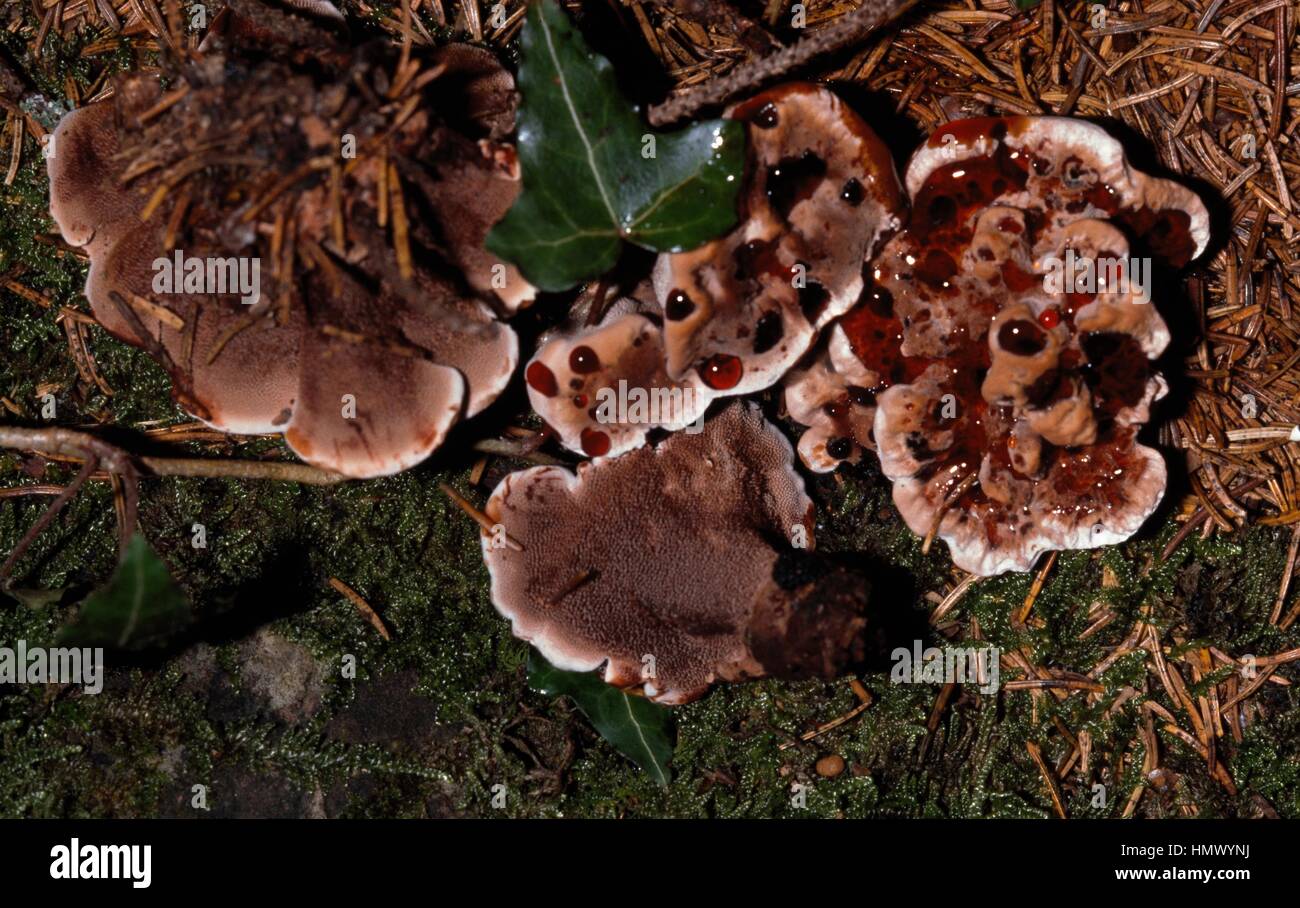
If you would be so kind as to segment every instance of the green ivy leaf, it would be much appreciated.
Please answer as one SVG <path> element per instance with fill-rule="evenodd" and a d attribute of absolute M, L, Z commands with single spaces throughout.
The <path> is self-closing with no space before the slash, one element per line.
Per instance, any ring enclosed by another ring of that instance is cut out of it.
<path fill-rule="evenodd" d="M 120 649 L 137 649 L 164 640 L 189 624 L 191 617 L 188 599 L 171 577 L 165 564 L 141 535 L 137 534 L 130 541 L 119 565 L 107 584 L 94 592 L 83 602 L 77 619 L 58 633 L 59 643 L 83 646 L 101 646 Z"/>
<path fill-rule="evenodd" d="M 1015 0 L 1015 5 L 1019 10 L 1024 11 L 1031 9 L 1039 4 L 1042 0 Z"/>
<path fill-rule="evenodd" d="M 522 31 L 518 83 L 523 97 L 519 115 L 518 148 L 523 188 L 513 207 L 488 235 L 487 248 L 517 266 L 531 283 L 546 291 L 561 291 L 613 268 L 625 240 L 662 253 L 694 248 L 732 228 L 737 221 L 737 198 L 745 163 L 743 126 L 732 120 L 703 121 L 676 133 L 656 133 L 644 125 L 637 109 L 619 92 L 609 60 L 594 53 L 553 0 L 534 0 Z"/>
<path fill-rule="evenodd" d="M 661 785 L 667 786 L 670 779 L 668 767 L 673 754 L 671 713 L 668 708 L 654 703 L 642 697 L 630 695 L 603 681 L 596 673 L 564 671 L 553 666 L 535 650 L 529 650 L 528 679 L 531 688 L 544 695 L 570 697 L 605 740 L 638 765 Z"/>

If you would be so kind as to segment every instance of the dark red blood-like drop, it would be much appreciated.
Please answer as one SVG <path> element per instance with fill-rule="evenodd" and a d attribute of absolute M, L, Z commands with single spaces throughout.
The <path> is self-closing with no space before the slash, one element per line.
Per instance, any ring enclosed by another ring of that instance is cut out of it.
<path fill-rule="evenodd" d="M 779 122 L 779 113 L 774 103 L 769 102 L 765 104 L 756 112 L 751 121 L 758 127 L 764 129 L 770 129 L 775 127 Z"/>
<path fill-rule="evenodd" d="M 810 149 L 800 156 L 784 158 L 774 166 L 768 168 L 766 180 L 767 195 L 773 208 L 787 221 L 795 205 L 811 196 L 820 182 L 824 179 L 827 169 L 826 162 Z"/>
<path fill-rule="evenodd" d="M 737 357 L 727 354 L 716 354 L 703 362 L 698 368 L 699 373 L 706 384 L 715 390 L 728 390 L 735 387 L 739 383 L 743 373 L 743 364 Z"/>
<path fill-rule="evenodd" d="M 587 374 L 596 371 L 600 368 L 600 361 L 594 350 L 587 346 L 579 345 L 572 350 L 569 357 L 569 365 L 572 371 L 579 374 Z"/>
<path fill-rule="evenodd" d="M 823 409 L 827 415 L 835 420 L 848 414 L 850 406 L 849 394 L 845 394 L 838 398 L 830 401 L 823 405 Z"/>
<path fill-rule="evenodd" d="M 607 454 L 611 446 L 610 438 L 605 432 L 585 427 L 580 434 L 581 447 L 588 456 L 597 457 Z"/>
<path fill-rule="evenodd" d="M 869 282 L 864 286 L 863 299 L 867 305 L 876 316 L 882 319 L 890 319 L 894 318 L 892 293 L 887 289 Z"/>
<path fill-rule="evenodd" d="M 821 283 L 809 280 L 798 291 L 798 298 L 801 311 L 808 323 L 815 323 L 819 318 L 829 300 L 829 293 Z"/>
<path fill-rule="evenodd" d="M 860 181 L 855 178 L 851 178 L 843 186 L 841 192 L 841 198 L 852 207 L 857 207 L 864 200 L 865 194 L 864 190 Z"/>
<path fill-rule="evenodd" d="M 753 349 L 756 354 L 761 354 L 769 351 L 779 343 L 784 333 L 784 328 L 780 311 L 773 310 L 764 314 L 759 320 L 755 328 Z"/>
<path fill-rule="evenodd" d="M 1060 322 L 1061 317 L 1059 311 L 1053 307 L 1042 311 L 1038 316 L 1038 322 L 1045 330 L 1050 330 L 1056 327 Z"/>
<path fill-rule="evenodd" d="M 958 267 L 952 256 L 943 250 L 931 249 L 925 253 L 924 257 L 916 266 L 916 275 L 927 284 L 937 289 L 946 287 L 957 273 Z"/>
<path fill-rule="evenodd" d="M 664 309 L 666 318 L 671 321 L 679 321 L 688 317 L 695 310 L 695 304 L 685 292 L 679 289 L 674 289 L 668 294 Z"/>
<path fill-rule="evenodd" d="M 1000 328 L 998 334 L 999 345 L 1002 349 L 1020 356 L 1032 356 L 1043 350 L 1046 345 L 1046 336 L 1037 324 L 1025 319 L 1014 319 L 1003 324 Z"/>
<path fill-rule="evenodd" d="M 850 400 L 854 405 L 862 407 L 872 406 L 875 402 L 875 394 L 869 389 L 858 386 L 850 386 L 847 393 Z"/>
<path fill-rule="evenodd" d="M 534 361 L 526 368 L 525 377 L 527 384 L 539 393 L 547 397 L 553 397 L 558 391 L 557 381 L 552 371 L 545 365 L 539 361 Z"/>

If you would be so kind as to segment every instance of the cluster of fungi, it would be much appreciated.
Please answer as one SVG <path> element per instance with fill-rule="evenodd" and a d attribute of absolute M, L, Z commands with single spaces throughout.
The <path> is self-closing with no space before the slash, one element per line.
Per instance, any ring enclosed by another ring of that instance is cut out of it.
<path fill-rule="evenodd" d="M 901 184 L 887 148 L 836 93 L 799 82 L 768 90 L 724 112 L 746 126 L 747 157 L 736 228 L 696 249 L 663 254 L 622 297 L 544 335 L 522 371 L 508 318 L 536 295 L 520 271 L 486 252 L 483 239 L 520 191 L 511 133 L 517 92 L 510 76 L 487 50 L 460 44 L 420 53 L 353 46 L 316 20 L 233 0 L 168 92 L 146 75 L 122 79 L 113 95 L 64 119 L 50 164 L 52 212 L 67 240 L 90 253 L 86 295 L 107 331 L 152 353 L 170 372 L 179 404 L 215 427 L 237 433 L 280 432 L 303 459 L 356 478 L 398 472 L 429 456 L 456 420 L 484 410 L 520 371 L 532 406 L 562 445 L 591 459 L 570 470 L 543 466 L 506 476 L 487 503 L 486 518 L 506 531 L 482 536 L 495 606 L 555 665 L 604 672 L 608 681 L 674 704 L 695 698 L 717 679 L 829 676 L 885 647 L 861 574 L 814 554 L 813 510 L 794 462 L 824 473 L 875 452 L 904 520 L 918 535 L 946 540 L 955 564 L 980 576 L 1028 569 L 1043 550 L 1101 546 L 1129 538 L 1152 512 L 1165 490 L 1164 460 L 1136 437 L 1166 385 L 1152 366 L 1170 335 L 1133 264 L 1140 255 L 1176 270 L 1206 249 L 1209 215 L 1191 190 L 1132 169 L 1115 139 L 1087 122 L 1043 116 L 949 122 L 913 155 Z M 256 256 L 268 264 L 261 299 L 249 307 L 227 293 L 151 293 L 152 263 L 181 248 L 190 256 Z M 789 417 L 805 428 L 796 448 L 750 401 L 712 402 L 776 389 Z M 1102 274 L 1085 287 L 1048 278 L 1066 261 Z M 607 408 L 597 402 L 633 390 L 660 406 Z M 341 136 L 355 141 L 355 156 L 339 156 Z"/>
<path fill-rule="evenodd" d="M 167 92 L 153 73 L 120 78 L 111 97 L 73 112 L 58 126 L 50 159 L 51 211 L 66 241 L 88 252 L 91 266 L 85 291 L 97 319 L 114 336 L 150 351 L 168 369 L 179 404 L 213 427 L 238 434 L 282 433 L 292 449 L 310 463 L 359 479 L 411 468 L 438 447 L 455 420 L 486 408 L 510 382 L 517 360 L 517 335 L 499 319 L 532 299 L 533 291 L 511 265 L 499 262 L 482 248 L 488 230 L 509 208 L 519 191 L 519 175 L 510 143 L 516 97 L 512 78 L 489 50 L 451 44 L 416 60 L 368 44 L 357 48 L 316 22 L 249 0 L 234 0 L 215 18 L 200 48 L 175 64 L 177 84 Z M 207 263 L 257 261 L 260 285 L 256 301 L 240 300 L 222 268 L 207 272 Z M 187 261 L 205 266 L 155 293 L 160 262 Z"/>
<path fill-rule="evenodd" d="M 545 340 L 525 371 L 531 404 L 569 449 L 592 456 L 615 455 L 643 444 L 650 428 L 676 430 L 696 421 L 715 398 L 748 394 L 772 387 L 807 351 L 821 330 L 855 304 L 863 288 L 862 264 L 886 234 L 898 227 L 899 191 L 887 148 L 840 98 L 824 87 L 798 83 L 771 90 L 728 110 L 726 115 L 747 125 L 748 179 L 741 192 L 739 227 L 694 250 L 659 255 L 648 280 L 606 312 L 599 325 L 558 331 Z M 596 405 L 597 391 L 619 388 L 621 382 L 665 403 L 646 415 L 602 412 Z"/>
<path fill-rule="evenodd" d="M 1042 117 L 965 120 L 943 126 L 910 160 L 905 181 L 912 204 L 907 224 L 871 263 L 873 284 L 861 307 L 839 323 L 856 369 L 874 371 L 875 414 L 870 434 L 902 515 L 915 533 L 943 537 L 959 567 L 980 575 L 1029 570 L 1043 551 L 1097 547 L 1128 539 L 1152 513 L 1165 489 L 1165 466 L 1160 454 L 1135 440 L 1154 400 L 1163 395 L 1166 385 L 1150 364 L 1169 343 L 1169 332 L 1150 296 L 1153 256 L 1164 267 L 1182 267 L 1208 243 L 1208 212 L 1195 194 L 1177 183 L 1144 175 L 1127 165 L 1121 146 L 1099 127 L 1078 120 Z"/>

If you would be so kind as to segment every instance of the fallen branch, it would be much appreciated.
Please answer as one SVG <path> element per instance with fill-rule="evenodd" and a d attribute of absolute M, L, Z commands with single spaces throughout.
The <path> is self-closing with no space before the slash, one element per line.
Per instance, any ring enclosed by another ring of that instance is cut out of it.
<path fill-rule="evenodd" d="M 0 447 L 58 455 L 84 461 L 88 452 L 98 456 L 101 466 L 110 473 L 123 474 L 133 470 L 140 476 L 139 467 L 144 467 L 144 474 L 161 477 L 224 478 L 282 481 L 314 485 L 331 485 L 347 480 L 347 476 L 305 464 L 292 462 L 199 458 L 175 458 L 132 454 L 89 433 L 67 429 L 0 426 Z"/>
<path fill-rule="evenodd" d="M 918 0 L 863 0 L 861 7 L 839 17 L 828 26 L 815 30 L 794 44 L 773 53 L 742 64 L 726 75 L 681 92 L 650 108 L 649 117 L 651 125 L 664 126 L 692 116 L 704 108 L 722 104 L 738 93 L 749 91 L 768 80 L 782 76 L 820 55 L 841 49 L 891 21 L 914 4 Z"/>
<path fill-rule="evenodd" d="M 195 458 L 171 458 L 144 456 L 137 459 L 154 476 L 188 477 L 195 478 L 226 478 L 283 481 L 322 486 L 337 484 L 350 479 L 345 475 L 300 463 L 275 461 L 230 460 Z"/>
<path fill-rule="evenodd" d="M 116 447 L 89 434 L 63 429 L 30 429 L 15 427 L 0 427 L 0 446 L 23 449 L 38 448 L 52 453 L 81 459 L 83 466 L 75 479 L 55 499 L 36 522 L 25 534 L 0 568 L 0 581 L 6 579 L 20 558 L 101 464 L 121 480 L 123 506 L 119 528 L 119 553 L 123 555 L 135 529 L 138 508 L 137 469 L 128 454 Z"/>
<path fill-rule="evenodd" d="M 29 451 L 71 459 L 83 463 L 77 477 L 62 490 L 22 538 L 0 567 L 0 581 L 6 579 L 24 553 L 82 487 L 102 468 L 122 491 L 119 524 L 119 551 L 123 554 L 136 529 L 138 512 L 138 482 L 143 470 L 150 475 L 213 478 L 264 479 L 324 485 L 340 482 L 348 477 L 303 464 L 276 462 L 137 456 L 92 434 L 71 429 L 0 426 L 0 447 Z"/>

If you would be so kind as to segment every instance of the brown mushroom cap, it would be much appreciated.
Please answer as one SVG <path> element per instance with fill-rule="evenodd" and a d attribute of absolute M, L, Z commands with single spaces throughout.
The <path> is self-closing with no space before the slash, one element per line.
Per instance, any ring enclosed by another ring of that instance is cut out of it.
<path fill-rule="evenodd" d="M 280 0 L 284 5 L 322 18 L 341 22 L 345 21 L 345 17 L 330 0 Z"/>
<path fill-rule="evenodd" d="M 317 160 L 337 149 L 340 130 L 329 125 L 350 90 L 272 59 L 250 60 L 218 40 L 198 64 L 205 72 L 178 103 L 140 119 L 161 97 L 156 77 L 132 76 L 120 82 L 112 98 L 72 113 L 58 127 L 50 167 L 52 212 L 68 242 L 85 247 L 92 260 L 85 291 L 98 321 L 115 337 L 145 348 L 170 371 L 178 403 L 220 430 L 242 433 L 283 432 L 292 448 L 311 463 L 362 479 L 407 468 L 432 453 L 458 416 L 478 413 L 501 393 L 517 364 L 517 337 L 470 288 L 500 293 L 490 274 L 482 281 L 473 264 L 488 255 L 478 243 L 515 196 L 518 182 L 501 168 L 511 149 L 459 135 L 423 106 L 404 120 L 396 136 L 424 178 L 407 177 L 409 199 L 428 186 L 467 184 L 479 191 L 478 199 L 433 195 L 423 201 L 457 230 L 439 236 L 437 223 L 412 222 L 410 244 L 418 253 L 407 276 L 376 213 L 385 182 L 372 155 L 343 172 L 344 247 L 337 246 L 330 181 L 317 179 L 274 198 L 255 222 L 241 217 L 250 203 L 237 194 L 203 193 L 222 179 L 220 173 L 200 180 L 189 209 L 175 199 L 185 193 L 164 181 L 176 170 L 166 151 L 175 146 L 182 159 L 190 145 L 220 146 L 230 125 L 211 111 L 229 109 L 231 97 L 252 94 L 289 136 L 255 140 L 238 157 L 282 174 L 301 174 L 299 151 Z M 250 307 L 233 295 L 154 290 L 155 262 L 171 263 L 178 253 L 186 259 L 256 259 L 261 266 L 262 298 Z M 483 52 L 446 49 L 434 72 L 457 73 L 466 87 L 492 95 L 480 104 L 469 98 L 465 121 L 492 135 L 502 123 L 509 74 L 489 71 Z M 284 97 L 293 97 L 300 115 L 286 119 L 275 114 Z M 286 239 L 278 226 L 288 217 L 296 236 Z M 282 267 L 287 260 L 295 271 L 288 281 Z"/>
<path fill-rule="evenodd" d="M 173 381 L 178 402 L 196 416 L 219 430 L 241 434 L 259 434 L 283 431 L 298 391 L 302 310 L 290 308 L 285 326 L 234 299 L 198 294 L 153 294 L 153 262 L 160 257 L 172 257 L 164 247 L 163 226 L 151 222 L 125 235 L 105 251 L 92 253 L 85 293 L 100 324 L 119 340 L 147 348 L 152 341 Z M 203 258 L 218 251 L 195 248 L 181 251 L 186 257 Z"/>
<path fill-rule="evenodd" d="M 1010 118 L 954 122 L 942 127 L 913 158 L 905 179 L 914 199 L 910 221 L 873 262 L 878 295 L 889 300 L 892 324 L 856 340 L 864 362 L 883 362 L 874 432 L 884 473 L 894 481 L 894 500 L 913 532 L 943 537 L 957 566 L 981 575 L 1030 569 L 1041 551 L 1108 545 L 1129 538 L 1153 511 L 1165 489 L 1165 466 L 1158 453 L 1136 442 L 1137 431 L 1166 387 L 1150 364 L 1170 340 L 1158 310 L 1136 283 L 1141 260 L 1130 257 L 1129 235 L 1170 264 L 1181 267 L 1208 243 L 1208 214 L 1197 196 L 1178 184 L 1144 175 L 1127 166 L 1120 145 L 1092 124 L 1060 118 Z M 1094 283 L 1071 283 L 1060 271 L 1071 258 Z"/>
<path fill-rule="evenodd" d="M 805 83 L 791 83 L 763 93 L 729 110 L 726 115 L 746 123 L 750 159 L 739 226 L 727 235 L 692 251 L 660 255 L 653 274 L 656 296 L 663 309 L 668 375 L 680 381 L 693 372 L 718 393 L 745 394 L 771 386 L 804 355 L 820 329 L 855 304 L 862 289 L 861 265 L 887 231 L 896 228 L 901 207 L 897 176 L 887 149 L 861 119 L 828 88 Z"/>
<path fill-rule="evenodd" d="M 511 314 L 532 303 L 537 292 L 513 264 L 505 262 L 487 250 L 485 244 L 488 232 L 511 208 L 521 188 L 519 167 L 513 146 L 485 139 L 474 141 L 449 129 L 440 129 L 437 133 L 438 163 L 429 171 L 414 173 L 417 188 L 426 202 L 426 225 L 436 232 L 442 248 L 450 261 L 459 268 L 472 289 L 486 298 L 496 298 L 505 312 Z"/>
<path fill-rule="evenodd" d="M 50 212 L 66 241 L 93 253 L 106 250 L 121 236 L 139 229 L 136 199 L 121 191 L 116 182 L 120 169 L 113 161 L 120 149 L 113 104 L 99 103 L 70 112 L 60 122 L 52 134 L 53 153 L 48 157 L 47 164 L 50 181 Z"/>
<path fill-rule="evenodd" d="M 777 673 L 793 675 L 832 673 L 860 651 L 864 587 L 833 580 L 840 597 L 828 594 L 829 578 L 811 598 L 805 578 L 784 576 L 778 565 L 786 555 L 799 555 L 790 542 L 800 538 L 812 547 L 813 508 L 793 467 L 790 444 L 751 404 L 734 403 L 708 420 L 701 434 L 676 433 L 658 445 L 580 464 L 576 474 L 558 467 L 539 467 L 506 476 L 484 509 L 503 531 L 482 535 L 483 555 L 492 576 L 492 602 L 512 623 L 515 635 L 533 643 L 551 663 L 571 671 L 604 668 L 605 681 L 624 687 L 643 685 L 648 695 L 664 703 L 682 703 L 702 695 L 712 682 Z"/>
<path fill-rule="evenodd" d="M 453 119 L 465 134 L 499 141 L 514 132 L 518 98 L 513 75 L 501 65 L 495 53 L 483 47 L 465 43 L 451 43 L 438 48 L 430 54 L 431 63 L 444 69 L 439 79 L 444 80 L 449 98 L 456 106 Z"/>

